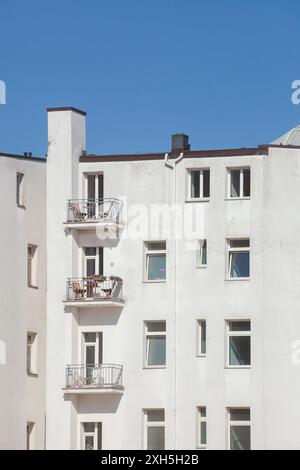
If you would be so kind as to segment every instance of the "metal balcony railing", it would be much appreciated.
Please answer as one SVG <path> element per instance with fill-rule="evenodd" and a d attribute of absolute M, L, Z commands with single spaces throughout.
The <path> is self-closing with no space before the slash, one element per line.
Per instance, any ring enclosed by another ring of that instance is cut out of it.
<path fill-rule="evenodd" d="M 88 276 L 90 277 L 78 278 L 70 278 L 67 280 L 66 293 L 66 301 L 111 301 L 124 302 L 122 291 L 123 282 L 121 278 L 113 276 L 108 277 L 102 276 Z"/>
<path fill-rule="evenodd" d="M 118 223 L 122 221 L 122 208 L 123 204 L 120 200 L 113 198 L 106 198 L 102 199 L 74 199 L 68 200 L 67 209 L 67 223 L 80 223 L 97 221 L 100 222 L 111 222 Z"/>
<path fill-rule="evenodd" d="M 66 388 L 75 389 L 122 389 L 122 380 L 123 368 L 121 365 L 111 364 L 103 364 L 99 365 L 68 365 L 66 368 Z"/>

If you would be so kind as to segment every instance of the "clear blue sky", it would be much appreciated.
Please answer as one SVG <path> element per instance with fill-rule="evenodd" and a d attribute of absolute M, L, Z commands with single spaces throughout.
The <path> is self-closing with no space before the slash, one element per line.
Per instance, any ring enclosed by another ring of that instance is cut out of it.
<path fill-rule="evenodd" d="M 175 132 L 188 132 L 193 149 L 251 146 L 268 142 L 300 122 L 300 105 L 296 106 L 291 103 L 291 83 L 300 78 L 300 2 L 296 0 L 41 0 L 1 0 L 0 80 L 5 80 L 7 88 L 7 105 L 0 105 L 0 150 L 10 152 L 30 151 L 43 156 L 47 150 L 46 107 L 75 106 L 87 112 L 88 151 L 92 153 L 116 153 L 158 151 L 169 150 L 170 135 Z"/>

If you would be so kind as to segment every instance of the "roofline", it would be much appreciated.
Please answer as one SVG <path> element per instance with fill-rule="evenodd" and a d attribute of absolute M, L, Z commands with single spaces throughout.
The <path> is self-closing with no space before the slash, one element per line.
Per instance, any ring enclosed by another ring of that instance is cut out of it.
<path fill-rule="evenodd" d="M 184 152 L 184 158 L 201 158 L 212 157 L 235 156 L 267 155 L 268 153 L 269 145 L 259 145 L 258 147 L 250 148 L 228 149 L 224 149 L 189 151 Z M 79 158 L 81 163 L 88 162 L 102 162 L 125 161 L 157 160 L 161 160 L 165 158 L 165 153 L 148 153 L 146 154 L 141 154 L 97 155 L 83 155 Z M 180 151 L 168 153 L 168 159 L 174 159 L 180 155 Z"/>
<path fill-rule="evenodd" d="M 31 156 L 31 157 L 23 155 L 6 153 L 4 152 L 0 152 L 0 157 L 10 158 L 21 159 L 24 161 L 32 161 L 45 163 L 46 162 L 46 158 L 38 157 Z"/>
<path fill-rule="evenodd" d="M 57 112 L 66 111 L 72 111 L 81 115 L 86 116 L 86 112 L 83 111 L 73 107 L 49 107 L 51 108 L 47 108 L 47 112 L 52 112 L 59 111 Z"/>

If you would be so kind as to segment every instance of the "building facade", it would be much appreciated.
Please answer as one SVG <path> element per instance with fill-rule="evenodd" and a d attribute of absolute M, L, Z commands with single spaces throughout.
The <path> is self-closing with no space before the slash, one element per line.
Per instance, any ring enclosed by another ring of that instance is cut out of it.
<path fill-rule="evenodd" d="M 1 218 L 0 243 L 0 290 L 1 294 L 0 311 L 0 449 L 23 449 L 30 448 L 45 449 L 45 377 L 46 355 L 46 189 L 46 166 L 45 159 L 34 158 L 28 154 L 25 156 L 0 153 L 0 192 L 1 196 L 0 213 Z"/>
<path fill-rule="evenodd" d="M 209 151 L 190 151 L 186 135 L 174 135 L 172 151 L 168 154 L 106 155 L 87 155 L 85 139 L 85 114 L 77 109 L 48 109 L 49 145 L 47 168 L 48 257 L 47 268 L 48 290 L 47 302 L 48 360 L 47 401 L 47 449 L 196 449 L 256 449 L 299 448 L 300 407 L 297 400 L 300 383 L 297 365 L 297 341 L 300 329 L 300 292 L 298 288 L 300 269 L 297 208 L 300 203 L 300 155 L 296 130 L 284 136 L 273 144 L 250 148 Z"/>
<path fill-rule="evenodd" d="M 73 108 L 49 108 L 48 113 L 48 160 L 2 154 L 0 158 L 2 202 L 1 258 L 0 355 L 0 448 L 95 449 L 299 449 L 300 333 L 300 257 L 298 206 L 300 202 L 300 133 L 297 127 L 272 143 L 252 148 L 199 151 L 190 149 L 187 135 L 173 135 L 171 152 L 127 155 L 95 155 L 86 153 L 86 113 Z"/>

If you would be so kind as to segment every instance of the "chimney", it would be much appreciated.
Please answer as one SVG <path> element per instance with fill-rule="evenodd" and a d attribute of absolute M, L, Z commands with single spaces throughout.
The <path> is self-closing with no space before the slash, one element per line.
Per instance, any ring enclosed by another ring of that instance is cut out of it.
<path fill-rule="evenodd" d="M 179 151 L 188 151 L 190 150 L 189 139 L 188 135 L 181 133 L 177 133 L 172 135 L 172 152 Z"/>

